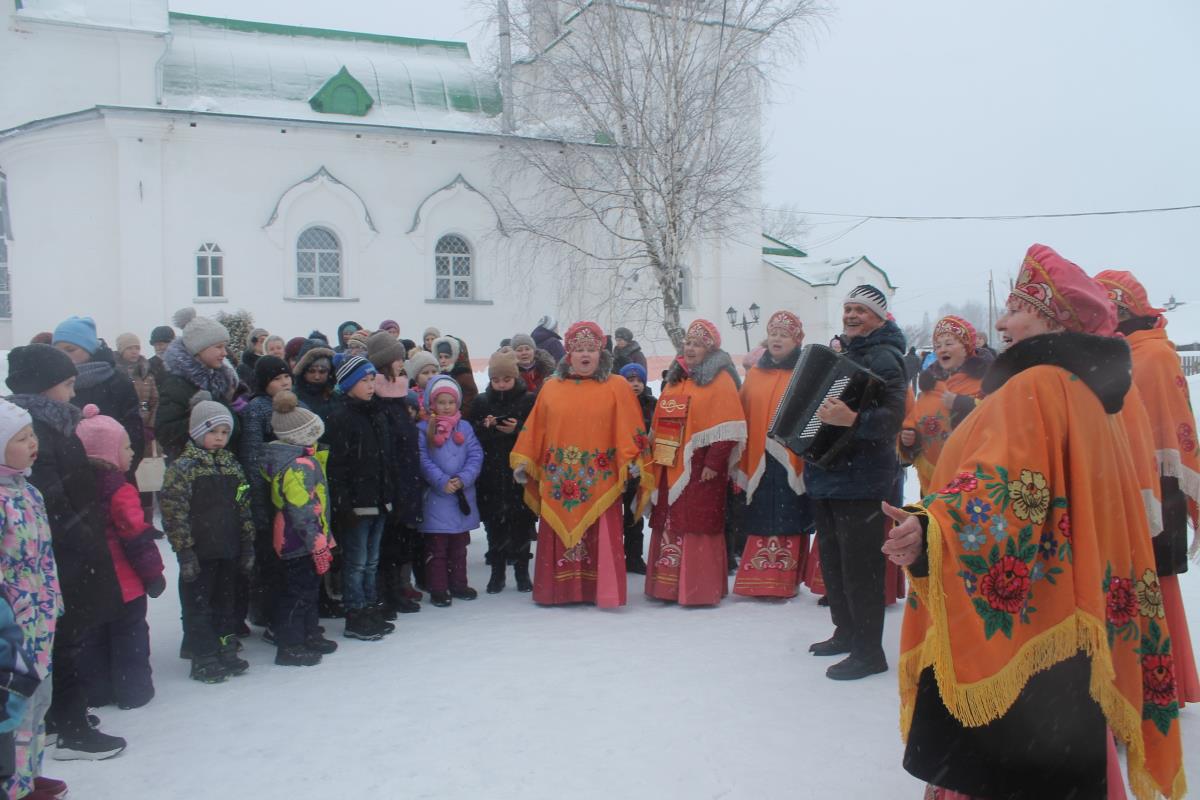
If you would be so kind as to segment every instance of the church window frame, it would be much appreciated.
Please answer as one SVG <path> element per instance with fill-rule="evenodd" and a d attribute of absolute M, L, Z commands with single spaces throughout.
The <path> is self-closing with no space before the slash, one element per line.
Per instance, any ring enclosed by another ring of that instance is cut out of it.
<path fill-rule="evenodd" d="M 295 266 L 295 279 L 296 297 L 300 299 L 316 299 L 343 298 L 345 294 L 344 250 L 341 239 L 331 227 L 319 224 L 305 226 L 296 239 Z"/>
<path fill-rule="evenodd" d="M 224 287 L 226 275 L 225 266 L 225 253 L 216 242 L 205 242 L 198 247 L 195 254 L 196 298 L 200 300 L 221 300 L 225 298 Z"/>
<path fill-rule="evenodd" d="M 467 237 L 458 233 L 446 233 L 437 240 L 434 251 L 434 300 L 441 302 L 468 302 L 476 300 L 477 270 L 477 262 L 475 251 Z"/>

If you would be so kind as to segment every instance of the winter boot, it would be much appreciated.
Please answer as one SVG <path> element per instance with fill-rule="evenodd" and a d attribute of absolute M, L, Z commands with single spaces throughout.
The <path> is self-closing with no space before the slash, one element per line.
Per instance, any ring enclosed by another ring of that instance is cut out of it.
<path fill-rule="evenodd" d="M 33 783 L 35 793 L 41 792 L 44 796 L 51 798 L 65 798 L 68 793 L 68 787 L 66 783 L 60 780 L 39 776 L 34 778 Z"/>
<path fill-rule="evenodd" d="M 394 621 L 397 617 L 398 613 L 397 609 L 388 602 L 381 599 L 371 606 L 372 612 L 382 620 L 388 622 Z"/>
<path fill-rule="evenodd" d="M 421 604 L 415 600 L 411 599 L 406 596 L 402 596 L 398 601 L 397 610 L 400 614 L 414 613 L 421 611 Z"/>
<path fill-rule="evenodd" d="M 282 666 L 313 666 L 319 664 L 322 659 L 322 655 L 316 651 L 308 649 L 305 645 L 291 645 L 277 648 L 274 664 Z"/>
<path fill-rule="evenodd" d="M 104 760 L 120 754 L 126 747 L 126 742 L 123 738 L 106 734 L 98 730 L 89 730 L 77 737 L 60 736 L 52 755 L 53 759 L 60 761 L 83 760 Z"/>
<path fill-rule="evenodd" d="M 647 566 L 641 554 L 633 556 L 626 556 L 626 569 L 627 573 L 632 574 L 645 575 L 647 570 Z"/>
<path fill-rule="evenodd" d="M 229 673 L 216 655 L 193 657 L 189 678 L 200 682 L 212 684 L 223 682 L 229 677 Z"/>
<path fill-rule="evenodd" d="M 502 560 L 497 558 L 491 565 L 491 574 L 486 587 L 486 592 L 490 594 L 496 594 L 500 592 L 505 588 L 506 582 L 506 565 Z"/>
<path fill-rule="evenodd" d="M 237 656 L 238 644 L 235 635 L 222 637 L 217 657 L 220 663 L 226 670 L 229 675 L 234 676 L 240 675 L 246 672 L 251 664 L 247 661 Z"/>
<path fill-rule="evenodd" d="M 330 654 L 336 651 L 338 647 L 337 643 L 331 640 L 324 638 L 320 633 L 312 633 L 307 636 L 304 643 L 304 647 L 323 655 Z"/>
<path fill-rule="evenodd" d="M 365 609 L 347 609 L 345 615 L 345 622 L 344 637 L 368 641 L 376 641 L 382 639 L 383 633 Z"/>
<path fill-rule="evenodd" d="M 377 604 L 366 609 L 366 611 L 378 630 L 384 635 L 392 634 L 395 630 L 395 625 L 386 619 L 382 611 Z"/>
<path fill-rule="evenodd" d="M 449 607 L 452 603 L 450 592 L 431 592 L 431 604 L 436 607 Z"/>
<path fill-rule="evenodd" d="M 522 559 L 513 564 L 513 568 L 516 585 L 518 592 L 527 593 L 532 591 L 533 586 L 529 572 L 529 563 L 528 559 Z"/>
<path fill-rule="evenodd" d="M 476 590 L 471 587 L 467 586 L 459 589 L 451 589 L 450 592 L 451 597 L 462 600 L 473 600 L 477 598 L 478 594 Z"/>

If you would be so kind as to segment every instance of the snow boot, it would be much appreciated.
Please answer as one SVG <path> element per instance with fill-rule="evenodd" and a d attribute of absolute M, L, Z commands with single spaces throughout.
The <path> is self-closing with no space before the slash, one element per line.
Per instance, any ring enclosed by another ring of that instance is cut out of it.
<path fill-rule="evenodd" d="M 65 798 L 68 793 L 68 787 L 66 783 L 60 780 L 39 776 L 34 778 L 33 784 L 35 793 L 40 792 L 47 797 L 54 798 Z"/>
<path fill-rule="evenodd" d="M 237 654 L 238 650 L 236 634 L 220 638 L 221 643 L 217 657 L 219 662 L 225 669 L 229 675 L 234 676 L 240 675 L 246 672 L 250 666 L 249 662 L 241 658 Z"/>
<path fill-rule="evenodd" d="M 78 737 L 71 737 L 60 735 L 52 756 L 54 760 L 62 761 L 81 760 L 104 760 L 120 754 L 126 747 L 126 742 L 123 738 L 109 735 L 96 730 L 89 730 Z"/>
<path fill-rule="evenodd" d="M 316 651 L 308 649 L 305 645 L 291 645 L 277 648 L 274 664 L 282 666 L 314 666 L 320 663 L 322 659 L 322 655 Z"/>
<path fill-rule="evenodd" d="M 377 626 L 365 609 L 347 609 L 345 615 L 346 622 L 343 637 L 366 641 L 377 641 L 383 638 L 383 633 Z"/>
<path fill-rule="evenodd" d="M 639 555 L 635 556 L 626 556 L 626 571 L 630 574 L 645 575 L 647 570 L 647 566 L 642 556 Z"/>
<path fill-rule="evenodd" d="M 314 633 L 307 636 L 304 643 L 305 648 L 323 655 L 330 654 L 336 651 L 338 647 L 337 643 L 324 637 L 318 633 Z"/>
<path fill-rule="evenodd" d="M 888 666 L 885 655 L 881 652 L 873 656 L 864 656 L 852 655 L 840 662 L 829 667 L 826 672 L 827 677 L 834 680 L 856 680 L 888 671 Z"/>
<path fill-rule="evenodd" d="M 202 656 L 193 658 L 189 677 L 200 682 L 212 684 L 223 682 L 229 677 L 229 673 L 215 654 L 210 656 Z"/>
<path fill-rule="evenodd" d="M 835 632 L 835 635 L 827 640 L 810 645 L 809 652 L 816 656 L 832 656 L 850 653 L 851 649 L 851 642 L 849 636 L 838 636 Z"/>
<path fill-rule="evenodd" d="M 431 592 L 431 604 L 436 607 L 449 607 L 452 603 L 450 592 Z"/>
<path fill-rule="evenodd" d="M 422 609 L 420 603 L 405 596 L 398 599 L 397 611 L 402 614 L 413 613 L 419 612 Z"/>
<path fill-rule="evenodd" d="M 496 594 L 500 592 L 505 588 L 506 582 L 506 564 L 501 560 L 491 563 L 491 574 L 486 587 L 486 592 L 490 594 Z"/>
<path fill-rule="evenodd" d="M 388 622 L 394 621 L 397 617 L 398 612 L 396 608 L 387 601 L 378 601 L 370 607 L 372 612 L 382 620 Z"/>
<path fill-rule="evenodd" d="M 384 636 L 395 632 L 395 625 L 386 619 L 381 609 L 376 605 L 366 609 L 366 612 L 377 628 Z"/>
<path fill-rule="evenodd" d="M 518 592 L 526 593 L 531 592 L 533 587 L 529 572 L 529 560 L 521 560 L 514 563 L 513 568 L 516 585 Z"/>
<path fill-rule="evenodd" d="M 476 590 L 468 586 L 458 589 L 451 589 L 450 592 L 451 597 L 462 600 L 473 600 L 477 598 L 478 594 Z"/>

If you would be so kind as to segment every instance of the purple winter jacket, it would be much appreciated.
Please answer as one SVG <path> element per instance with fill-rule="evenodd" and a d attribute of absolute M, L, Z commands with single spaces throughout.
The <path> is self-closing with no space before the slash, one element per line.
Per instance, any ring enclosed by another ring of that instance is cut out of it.
<path fill-rule="evenodd" d="M 456 533 L 475 530 L 480 524 L 479 510 L 476 499 L 475 484 L 482 467 L 484 451 L 467 420 L 461 420 L 455 429 L 463 435 L 463 444 L 456 444 L 451 435 L 441 447 L 430 445 L 427 434 L 428 422 L 418 422 L 421 476 L 426 483 L 423 502 L 423 519 L 419 527 L 421 533 Z M 461 479 L 470 508 L 470 514 L 462 515 L 456 494 L 447 494 L 444 489 L 447 482 L 456 475 Z"/>

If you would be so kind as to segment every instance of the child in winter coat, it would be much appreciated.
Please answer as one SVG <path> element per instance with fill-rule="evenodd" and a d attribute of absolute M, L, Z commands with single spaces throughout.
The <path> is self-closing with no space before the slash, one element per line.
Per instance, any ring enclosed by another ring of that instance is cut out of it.
<path fill-rule="evenodd" d="M 467 345 L 462 339 L 451 335 L 446 335 L 434 340 L 433 353 L 437 358 L 442 373 L 450 376 L 459 384 L 462 394 L 460 409 L 463 413 L 469 413 L 470 407 L 479 392 L 475 382 Z"/>
<path fill-rule="evenodd" d="M 276 439 L 265 445 L 261 457 L 262 473 L 268 485 L 273 510 L 272 551 L 281 562 L 283 583 L 274 600 L 272 631 L 277 649 L 275 663 L 284 666 L 312 666 L 337 649 L 336 643 L 323 637 L 319 627 L 317 605 L 321 577 L 331 566 L 328 488 L 325 470 L 327 450 L 318 448 L 317 443 L 324 430 L 324 423 L 314 413 L 302 407 L 293 393 L 285 390 L 274 394 L 271 424 Z"/>
<path fill-rule="evenodd" d="M 381 538 L 387 518 L 393 508 L 392 464 L 394 455 L 391 431 L 381 406 L 374 401 L 375 369 L 363 356 L 338 353 L 333 360 L 338 398 L 328 420 L 326 438 L 330 445 L 328 471 L 334 532 L 342 551 L 342 599 L 345 606 L 345 637 L 375 642 L 393 631 L 395 626 L 383 618 L 383 610 L 377 602 L 376 577 L 379 563 Z"/>
<path fill-rule="evenodd" d="M 156 530 L 145 521 L 136 488 L 125 478 L 134 454 L 127 433 L 115 419 L 100 414 L 97 406 L 89 404 L 83 408 L 83 419 L 77 427 L 77 433 L 91 461 L 97 488 L 97 500 L 105 512 L 107 542 L 121 590 L 124 606 L 121 616 L 111 622 L 91 628 L 87 634 L 83 659 L 86 666 L 84 676 L 90 706 L 98 707 L 115 703 L 122 709 L 142 707 L 155 695 L 149 658 L 150 650 L 146 594 L 157 598 L 165 589 L 162 560 L 154 540 Z"/>
<path fill-rule="evenodd" d="M 471 531 L 478 526 L 480 521 L 474 486 L 482 468 L 483 451 L 469 424 L 461 417 L 462 390 L 452 378 L 439 374 L 425 387 L 430 411 L 430 420 L 418 422 L 421 472 L 426 484 L 420 530 L 425 536 L 426 566 L 426 584 L 430 591 L 433 605 L 441 607 L 450 606 L 451 598 L 474 600 L 478 593 L 467 584 L 466 553 Z"/>
<path fill-rule="evenodd" d="M 28 411 L 0 399 L 0 527 L 0 590 L 21 635 L 13 644 L 17 660 L 14 665 L 26 665 L 13 671 L 10 681 L 5 681 L 11 695 L 28 697 L 28 702 L 19 712 L 9 704 L 12 717 L 6 724 L 12 734 L 14 762 L 3 782 L 4 797 L 13 800 L 27 796 L 53 782 L 66 791 L 65 783 L 40 777 L 45 733 L 44 720 L 50 704 L 52 651 L 55 629 L 62 607 L 48 517 L 41 493 L 25 480 L 38 455 L 38 443 Z"/>
<path fill-rule="evenodd" d="M 527 389 L 520 377 L 516 355 L 511 348 L 504 348 L 491 356 L 488 369 L 489 385 L 473 404 L 470 419 L 484 452 L 483 468 L 476 487 L 481 518 L 486 527 L 488 544 L 486 561 L 492 568 L 487 593 L 498 593 L 504 589 L 506 565 L 512 564 L 518 592 L 533 591 L 529 573 L 530 543 L 536 536 L 536 517 L 524 502 L 522 486 L 514 481 L 509 457 L 521 428 L 533 407 L 535 395 Z"/>
<path fill-rule="evenodd" d="M 427 351 L 421 350 L 412 355 L 405 363 L 405 371 L 407 375 L 410 388 L 410 395 L 416 398 L 416 403 L 418 410 L 417 419 L 428 419 L 428 411 L 425 399 L 425 389 L 431 379 L 440 373 L 437 358 Z"/>
<path fill-rule="evenodd" d="M 180 657 L 191 658 L 190 678 L 206 683 L 217 683 L 247 670 L 250 664 L 237 656 L 235 607 L 237 574 L 250 575 L 254 564 L 254 530 L 245 475 L 232 453 L 225 449 L 233 426 L 232 414 L 225 406 L 209 399 L 206 392 L 196 392 L 189 420 L 189 440 L 180 455 L 167 469 L 161 496 L 162 514 L 167 537 L 178 558 L 184 639 Z"/>
<path fill-rule="evenodd" d="M 644 533 L 644 520 L 637 510 L 638 479 L 632 477 L 627 483 L 623 498 L 624 504 L 624 546 L 626 557 L 626 572 L 636 574 L 646 574 L 646 566 L 643 555 Z M 639 402 L 645 425 L 645 430 L 649 431 L 656 405 L 656 399 L 651 389 L 646 385 L 647 371 L 640 363 L 630 362 L 620 369 L 619 374 L 626 379 Z"/>

